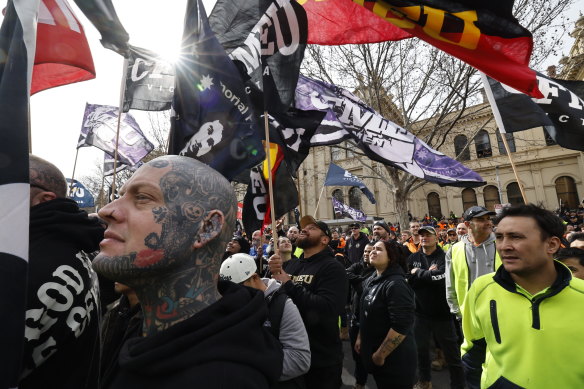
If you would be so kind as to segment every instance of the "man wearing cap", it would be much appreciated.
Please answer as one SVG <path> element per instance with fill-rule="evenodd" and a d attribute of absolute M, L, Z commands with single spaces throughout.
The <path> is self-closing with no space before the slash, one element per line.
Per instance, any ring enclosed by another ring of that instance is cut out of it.
<path fill-rule="evenodd" d="M 350 224 L 351 236 L 347 241 L 345 249 L 346 255 L 347 260 L 350 265 L 355 263 L 359 263 L 362 259 L 364 248 L 365 250 L 365 245 L 369 243 L 369 239 L 367 238 L 366 234 L 360 231 L 361 227 L 360 223 L 354 223 Z"/>
<path fill-rule="evenodd" d="M 389 237 L 391 231 L 389 226 L 383 221 L 376 221 L 373 226 L 373 240 L 376 241 L 387 241 L 390 239 L 390 235 Z"/>
<path fill-rule="evenodd" d="M 298 247 L 302 248 L 304 252 L 297 261 L 291 261 L 284 272 L 282 268 L 282 260 L 278 254 L 273 255 L 269 262 L 270 270 L 274 278 L 281 282 L 286 294 L 291 298 L 298 308 L 305 324 L 309 339 L 312 356 L 311 368 L 305 376 L 306 388 L 330 388 L 338 389 L 343 384 L 341 379 L 343 358 L 341 341 L 339 337 L 338 318 L 343 312 L 348 291 L 347 280 L 344 267 L 335 259 L 328 245 L 331 238 L 331 233 L 328 226 L 323 221 L 316 221 L 312 216 L 304 216 L 300 222 L 301 230 L 297 241 Z"/>
<path fill-rule="evenodd" d="M 443 251 L 446 252 L 456 243 L 458 242 L 458 236 L 455 228 L 451 228 L 446 231 L 446 241 L 443 243 L 442 248 Z"/>
<path fill-rule="evenodd" d="M 494 212 L 480 206 L 473 206 L 466 210 L 463 215 L 469 234 L 462 236 L 460 241 L 452 246 L 446 255 L 446 297 L 451 311 L 460 321 L 462 313 L 461 309 L 467 292 L 471 285 L 478 277 L 496 270 L 502 262 L 495 248 L 495 235 L 492 230 L 492 223 L 490 217 Z"/>
<path fill-rule="evenodd" d="M 421 250 L 408 256 L 408 281 L 415 293 L 416 299 L 416 320 L 414 330 L 418 354 L 419 381 L 416 388 L 421 389 L 432 388 L 431 377 L 430 341 L 433 333 L 449 367 L 451 388 L 464 388 L 464 376 L 456 333 L 450 310 L 445 297 L 445 253 L 438 245 L 438 237 L 435 229 L 430 226 L 422 226 L 419 230 Z"/>
<path fill-rule="evenodd" d="M 260 278 L 256 271 L 256 264 L 254 258 L 247 254 L 239 253 L 231 256 L 224 261 L 220 269 L 220 275 L 222 279 L 263 291 L 269 310 L 269 319 L 266 325 L 279 340 L 282 346 L 283 356 L 283 370 L 277 388 L 294 388 L 303 383 L 302 375 L 307 372 L 310 366 L 310 350 L 308 336 L 298 309 L 291 299 L 279 290 L 281 284 L 274 279 Z"/>

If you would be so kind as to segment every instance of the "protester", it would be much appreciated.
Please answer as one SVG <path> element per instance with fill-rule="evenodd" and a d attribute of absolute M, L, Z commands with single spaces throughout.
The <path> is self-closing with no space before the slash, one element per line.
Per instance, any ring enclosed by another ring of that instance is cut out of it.
<path fill-rule="evenodd" d="M 234 254 L 239 253 L 249 253 L 251 247 L 249 243 L 245 237 L 240 237 L 234 236 L 228 243 L 225 251 L 223 259 L 224 259 Z"/>
<path fill-rule="evenodd" d="M 362 262 L 356 263 L 352 265 L 346 270 L 348 280 L 353 291 L 352 298 L 353 305 L 351 311 L 352 312 L 349 330 L 350 343 L 355 366 L 354 375 L 356 383 L 353 389 L 364 389 L 367 381 L 368 374 L 360 356 L 355 350 L 355 344 L 359 331 L 359 319 L 358 315 L 359 309 L 359 304 L 363 289 L 363 282 L 374 273 L 375 269 L 370 264 L 369 259 L 369 255 L 373 248 L 373 243 L 368 243 L 365 247 Z"/>
<path fill-rule="evenodd" d="M 118 371 L 109 388 L 139 388 L 143 389 L 178 388 L 197 386 L 208 388 L 268 388 L 270 382 L 276 382 L 282 371 L 282 352 L 277 340 L 262 326 L 268 313 L 262 292 L 223 281 L 217 282 L 222 255 L 228 241 L 232 238 L 236 211 L 236 200 L 230 183 L 217 172 L 201 162 L 185 157 L 169 155 L 152 160 L 139 168 L 120 190 L 121 197 L 100 210 L 98 215 L 108 223 L 100 253 L 93 262 L 97 272 L 134 289 L 142 306 L 144 317 L 142 336 L 126 340 L 120 352 Z"/>
<path fill-rule="evenodd" d="M 531 204 L 505 208 L 497 219 L 496 242 L 503 264 L 495 273 L 482 276 L 475 281 L 468 292 L 464 306 L 463 321 L 465 340 L 462 350 L 469 388 L 584 388 L 584 371 L 581 367 L 584 361 L 580 345 L 584 344 L 584 332 L 581 325 L 584 321 L 584 281 L 574 278 L 566 267 L 552 258 L 560 247 L 564 228 L 560 219 L 548 211 Z"/>
<path fill-rule="evenodd" d="M 579 232 L 577 233 L 572 233 L 569 240 L 567 241 L 571 244 L 570 245 L 571 248 L 575 248 L 584 249 L 584 232 Z"/>
<path fill-rule="evenodd" d="M 460 240 L 462 237 L 463 236 L 467 234 L 468 232 L 467 224 L 465 223 L 459 223 L 456 228 L 456 232 L 458 236 L 458 240 Z"/>
<path fill-rule="evenodd" d="M 584 250 L 579 248 L 572 247 L 564 249 L 560 249 L 555 259 L 561 262 L 569 268 L 573 276 L 580 279 L 584 279 Z"/>
<path fill-rule="evenodd" d="M 442 246 L 442 251 L 447 252 L 457 241 L 458 243 L 458 236 L 455 228 L 451 228 L 446 231 L 446 240 Z"/>
<path fill-rule="evenodd" d="M 286 235 L 292 244 L 293 248 L 292 252 L 296 257 L 300 257 L 302 253 L 302 249 L 301 248 L 297 246 L 297 240 L 299 235 L 299 231 L 298 227 L 294 226 L 290 226 L 288 230 Z"/>
<path fill-rule="evenodd" d="M 420 227 L 420 223 L 417 221 L 410 221 L 409 225 L 410 229 L 411 236 L 405 244 L 411 253 L 414 253 L 418 251 L 420 246 L 419 247 L 419 243 L 420 237 L 419 239 L 418 231 Z"/>
<path fill-rule="evenodd" d="M 400 235 L 400 243 L 405 246 L 407 247 L 408 240 L 410 239 L 411 235 L 410 231 L 408 230 L 403 230 Z"/>
<path fill-rule="evenodd" d="M 330 228 L 323 221 L 317 221 L 310 216 L 304 216 L 300 221 L 301 231 L 297 240 L 298 246 L 305 250 L 298 260 L 291 261 L 284 271 L 281 257 L 277 254 L 270 258 L 269 266 L 274 278 L 282 283 L 282 287 L 298 308 L 302 316 L 309 338 L 312 356 L 311 367 L 309 371 L 305 376 L 305 381 L 308 389 L 315 388 L 325 389 L 332 388 L 338 389 L 342 384 L 341 378 L 343 357 L 341 341 L 339 337 L 338 318 L 343 312 L 347 294 L 347 283 L 345 269 L 333 256 L 328 244 L 331 238 Z"/>
<path fill-rule="evenodd" d="M 452 313 L 460 319 L 462 313 L 461 309 L 467 292 L 473 282 L 480 276 L 495 271 L 502 262 L 495 248 L 495 236 L 492 230 L 491 216 L 496 213 L 479 206 L 473 206 L 466 210 L 463 215 L 465 225 L 468 229 L 468 234 L 462 236 L 461 241 L 453 245 L 446 255 L 446 297 Z"/>
<path fill-rule="evenodd" d="M 415 335 L 418 359 L 419 379 L 415 389 L 432 389 L 431 372 L 430 345 L 433 334 L 448 365 L 450 376 L 450 388 L 464 389 L 464 374 L 461 362 L 459 346 L 453 320 L 445 296 L 445 253 L 437 244 L 436 230 L 429 226 L 424 226 L 419 229 L 420 241 L 422 250 L 412 254 L 408 258 L 408 281 L 415 293 L 416 308 Z"/>
<path fill-rule="evenodd" d="M 346 244 L 345 251 L 346 258 L 349 265 L 360 262 L 362 259 L 364 249 L 366 244 L 369 243 L 369 239 L 367 238 L 366 234 L 360 231 L 361 227 L 360 223 L 350 223 L 351 234 Z"/>
<path fill-rule="evenodd" d="M 220 275 L 222 279 L 263 291 L 269 310 L 269 327 L 282 346 L 283 354 L 283 368 L 278 385 L 271 388 L 300 388 L 304 386 L 303 374 L 307 372 L 310 366 L 310 350 L 308 336 L 298 309 L 287 295 L 280 290 L 280 283 L 273 279 L 262 278 L 255 272 L 256 268 L 254 257 L 241 253 L 232 256 L 225 260 L 221 266 Z"/>
<path fill-rule="evenodd" d="M 260 230 L 257 230 L 252 233 L 251 247 L 248 254 L 255 258 L 257 266 L 258 273 L 263 274 L 267 268 L 267 262 L 268 244 L 265 240 Z"/>
<path fill-rule="evenodd" d="M 36 156 L 29 155 L 30 194 L 30 220 L 29 253 L 25 332 L 22 367 L 19 388 L 62 388 L 66 389 L 97 388 L 99 371 L 99 313 L 100 307 L 98 282 L 90 261 L 91 254 L 99 248 L 99 243 L 103 238 L 104 229 L 97 219 L 88 217 L 87 213 L 80 210 L 76 202 L 67 198 L 67 186 L 65 178 L 55 165 Z"/>
<path fill-rule="evenodd" d="M 382 240 L 383 241 L 387 241 L 391 238 L 390 237 L 389 235 L 391 231 L 389 226 L 385 222 L 381 221 L 376 221 L 373 226 L 373 240 L 376 241 Z"/>
<path fill-rule="evenodd" d="M 277 245 L 278 250 L 279 248 L 279 255 L 282 260 L 282 266 L 285 272 L 291 260 L 295 260 L 299 259 L 292 253 L 292 245 L 290 241 L 287 237 L 283 237 L 278 238 Z M 266 278 L 271 278 L 272 276 L 268 266 L 268 268 L 264 276 Z"/>
<path fill-rule="evenodd" d="M 364 365 L 373 376 L 379 388 L 396 388 L 411 389 L 415 381 L 416 367 L 416 348 L 413 333 L 415 304 L 414 299 L 414 293 L 405 278 L 407 251 L 404 247 L 394 242 L 384 242 L 380 241 L 375 244 L 370 254 L 370 264 L 375 268 L 376 272 L 364 282 L 362 298 L 360 304 L 360 330 L 354 349 L 361 355 Z"/>
<path fill-rule="evenodd" d="M 333 230 L 332 234 L 332 238 L 330 242 L 329 241 L 329 246 L 333 252 L 336 259 L 345 267 L 347 267 L 347 263 L 346 262 L 344 246 L 341 242 L 339 235 L 339 233 Z"/>

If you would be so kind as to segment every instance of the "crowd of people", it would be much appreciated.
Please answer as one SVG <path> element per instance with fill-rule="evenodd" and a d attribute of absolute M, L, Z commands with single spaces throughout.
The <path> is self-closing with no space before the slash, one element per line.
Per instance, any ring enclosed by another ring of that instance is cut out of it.
<path fill-rule="evenodd" d="M 235 232 L 236 198 L 229 182 L 208 166 L 189 158 L 177 156 L 160 157 L 139 168 L 120 191 L 121 197 L 101 209 L 97 215 L 88 215 L 66 196 L 67 186 L 62 174 L 52 163 L 30 156 L 31 208 L 31 241 L 24 352 L 19 388 L 325 388 L 342 387 L 343 341 L 349 341 L 355 363 L 355 389 L 364 388 L 370 375 L 379 388 L 432 388 L 432 370 L 448 368 L 451 388 L 584 388 L 581 346 L 584 334 L 580 327 L 584 316 L 584 232 L 569 231 L 572 215 L 565 221 L 552 212 L 531 204 L 505 208 L 499 215 L 480 206 L 469 207 L 460 218 L 411 220 L 406 230 L 380 220 L 367 227 L 355 221 L 345 229 L 332 229 L 325 223 L 305 214 L 296 225 L 252 232 L 250 239 Z"/>

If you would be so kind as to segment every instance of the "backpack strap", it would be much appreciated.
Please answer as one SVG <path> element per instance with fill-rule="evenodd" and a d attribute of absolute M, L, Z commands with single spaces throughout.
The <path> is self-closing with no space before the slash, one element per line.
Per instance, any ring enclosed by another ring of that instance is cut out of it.
<path fill-rule="evenodd" d="M 269 312 L 268 313 L 268 318 L 270 323 L 270 327 L 269 329 L 274 336 L 279 339 L 280 330 L 281 322 L 286 302 L 288 296 L 284 290 L 280 288 L 266 298 L 267 303 Z"/>

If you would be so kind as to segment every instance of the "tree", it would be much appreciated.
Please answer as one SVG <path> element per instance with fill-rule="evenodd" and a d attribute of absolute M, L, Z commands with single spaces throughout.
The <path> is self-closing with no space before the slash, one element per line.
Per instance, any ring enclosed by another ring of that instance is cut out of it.
<path fill-rule="evenodd" d="M 323 80 L 352 91 L 385 117 L 400 125 L 438 150 L 443 146 L 456 125 L 464 119 L 490 109 L 486 104 L 480 105 L 482 84 L 475 69 L 453 57 L 428 45 L 416 38 L 401 41 L 372 44 L 337 46 L 324 46 L 308 45 L 303 72 L 310 77 Z M 553 0 L 520 0 L 515 2 L 514 13 L 522 25 L 531 31 L 534 37 L 534 48 L 531 60 L 531 67 L 536 68 L 551 54 L 557 50 L 559 44 L 568 31 L 566 12 L 573 1 Z M 407 197 L 409 193 L 423 185 L 424 181 L 393 167 L 376 164 L 379 168 L 373 168 L 370 164 L 362 163 L 394 193 L 394 202 L 400 225 L 408 225 Z M 484 120 L 476 123 L 470 132 L 476 134 L 489 122 Z M 368 158 L 355 150 L 355 145 L 348 145 L 357 158 Z M 468 138 L 470 143 L 474 135 Z"/>

